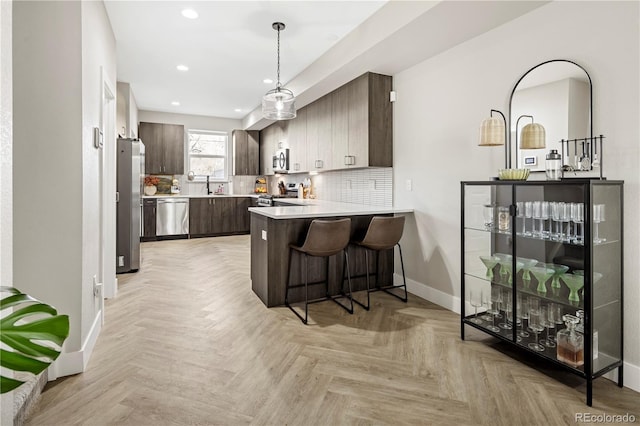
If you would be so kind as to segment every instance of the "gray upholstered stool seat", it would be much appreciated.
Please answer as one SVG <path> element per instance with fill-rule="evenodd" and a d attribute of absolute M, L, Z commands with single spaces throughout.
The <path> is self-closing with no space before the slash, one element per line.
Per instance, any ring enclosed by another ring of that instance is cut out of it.
<path fill-rule="evenodd" d="M 332 300 L 350 313 L 353 314 L 353 301 L 351 297 L 351 282 L 349 274 L 347 247 L 350 239 L 351 219 L 347 218 L 336 220 L 324 220 L 316 219 L 311 222 L 303 246 L 290 245 L 288 275 L 285 299 L 285 305 L 299 317 L 303 323 L 307 325 L 308 313 L 308 304 L 328 300 Z M 339 254 L 341 251 L 344 256 L 344 260 L 342 276 L 341 295 L 333 296 L 329 294 L 329 257 Z M 326 280 L 308 283 L 308 256 L 326 258 Z M 303 256 L 304 284 L 291 285 L 291 263 L 293 252 Z M 304 317 L 295 310 L 289 302 L 289 289 L 305 287 Z M 326 283 L 326 290 L 325 297 L 318 299 L 308 300 L 308 286 Z M 347 275 L 348 289 L 348 295 L 343 292 L 345 270 Z M 349 298 L 349 307 L 339 302 L 339 298 Z"/>
<path fill-rule="evenodd" d="M 365 249 L 366 274 L 357 276 L 352 276 L 351 278 L 366 276 L 367 288 L 367 298 L 366 305 L 354 298 L 353 301 L 368 310 L 370 309 L 370 293 L 374 291 L 383 291 L 407 303 L 408 298 L 402 253 L 401 247 L 399 241 L 402 237 L 405 219 L 404 216 L 389 217 L 383 216 L 374 216 L 371 221 L 363 240 L 355 240 L 351 242 L 354 245 Z M 402 270 L 403 284 L 399 285 L 388 285 L 380 286 L 378 283 L 378 263 L 380 251 L 392 249 L 397 245 L 398 246 Z M 376 268 L 375 272 L 369 272 L 369 251 L 375 252 L 376 256 Z M 395 288 L 404 288 L 404 297 L 398 295 L 388 290 Z M 376 275 L 376 284 L 374 288 L 371 288 L 370 281 L 370 275 Z"/>

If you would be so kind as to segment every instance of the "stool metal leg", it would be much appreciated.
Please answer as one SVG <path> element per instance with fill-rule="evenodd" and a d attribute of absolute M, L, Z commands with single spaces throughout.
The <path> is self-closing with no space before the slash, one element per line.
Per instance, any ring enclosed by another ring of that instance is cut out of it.
<path fill-rule="evenodd" d="M 370 308 L 370 290 L 371 292 L 370 282 L 369 261 L 369 249 L 365 247 L 362 247 L 365 251 L 366 277 L 366 283 L 367 287 L 366 291 L 367 295 L 367 301 L 366 305 L 353 297 L 353 302 L 359 305 L 369 312 Z"/>
<path fill-rule="evenodd" d="M 291 282 L 292 255 L 292 251 L 290 248 L 289 255 L 289 263 L 288 276 L 285 297 L 285 305 L 305 324 L 307 324 L 308 318 L 308 279 L 307 256 L 308 255 L 304 254 L 305 284 L 304 282 L 305 292 L 305 313 L 304 317 L 300 314 L 290 305 L 288 297 L 289 295 L 289 290 L 291 287 Z"/>
<path fill-rule="evenodd" d="M 408 296 L 406 283 L 406 279 L 403 260 L 402 251 L 399 242 L 397 245 L 399 249 L 403 279 L 403 285 L 392 285 L 388 287 L 382 288 L 384 292 L 393 296 L 406 303 L 408 300 Z M 395 288 L 399 288 L 404 287 L 404 297 L 402 297 L 389 291 L 390 289 Z"/>
<path fill-rule="evenodd" d="M 327 298 L 333 301 L 347 311 L 348 313 L 353 314 L 354 310 L 353 307 L 353 303 L 351 282 L 348 261 L 348 255 L 346 249 L 342 249 L 345 257 L 345 261 L 343 265 L 342 280 L 341 288 L 344 286 L 344 273 L 346 267 L 348 281 L 349 293 L 350 307 L 346 306 L 337 300 L 339 298 L 343 296 L 327 296 Z"/>

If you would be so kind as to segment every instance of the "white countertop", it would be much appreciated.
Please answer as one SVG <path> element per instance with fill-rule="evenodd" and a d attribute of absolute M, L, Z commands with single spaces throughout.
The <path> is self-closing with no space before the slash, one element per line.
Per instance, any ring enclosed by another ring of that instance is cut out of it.
<path fill-rule="evenodd" d="M 414 209 L 408 208 L 372 206 L 359 204 L 335 202 L 319 200 L 287 198 L 281 201 L 299 205 L 276 207 L 253 207 L 249 208 L 250 212 L 258 214 L 274 219 L 286 219 L 307 218 L 326 217 L 349 216 L 379 214 L 412 213 Z"/>
<path fill-rule="evenodd" d="M 252 198 L 256 198 L 260 195 L 258 194 L 208 194 L 210 195 L 203 194 L 158 194 L 151 196 L 143 195 L 142 198 L 145 199 L 170 198 L 226 198 L 244 198 L 248 197 Z"/>

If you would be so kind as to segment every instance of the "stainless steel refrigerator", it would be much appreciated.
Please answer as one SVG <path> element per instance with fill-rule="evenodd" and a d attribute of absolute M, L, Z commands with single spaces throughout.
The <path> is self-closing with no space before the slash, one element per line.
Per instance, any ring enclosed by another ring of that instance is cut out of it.
<path fill-rule="evenodd" d="M 117 210 L 116 273 L 136 272 L 140 266 L 141 191 L 143 186 L 144 172 L 144 145 L 140 139 L 121 138 L 117 140 Z"/>

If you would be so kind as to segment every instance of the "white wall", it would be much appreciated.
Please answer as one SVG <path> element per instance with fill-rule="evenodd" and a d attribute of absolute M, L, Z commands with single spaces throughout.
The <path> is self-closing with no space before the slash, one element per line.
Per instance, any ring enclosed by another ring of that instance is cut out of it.
<path fill-rule="evenodd" d="M 493 107 L 508 114 L 509 95 L 520 76 L 533 66 L 546 60 L 559 58 L 573 60 L 586 68 L 594 81 L 594 133 L 607 135 L 605 153 L 605 174 L 609 179 L 625 179 L 625 331 L 625 360 L 631 368 L 626 368 L 627 384 L 634 373 L 636 386 L 640 383 L 640 335 L 637 331 L 640 324 L 640 289 L 637 284 L 640 273 L 640 228 L 638 214 L 640 195 L 639 100 L 639 2 L 553 2 L 395 75 L 394 87 L 399 95 L 394 110 L 394 204 L 414 206 L 415 220 L 408 222 L 402 243 L 408 278 L 429 287 L 427 292 L 448 298 L 452 306 L 459 306 L 460 288 L 460 180 L 488 180 L 503 164 L 503 147 L 493 149 L 477 147 L 479 125 Z M 413 192 L 405 189 L 406 179 L 413 179 Z"/>
<path fill-rule="evenodd" d="M 82 159 L 82 260 L 82 341 L 92 338 L 101 306 L 100 300 L 93 295 L 93 276 L 97 277 L 98 282 L 103 282 L 106 290 L 115 288 L 116 240 L 116 203 L 115 198 L 116 186 L 115 182 L 116 160 L 116 101 L 116 42 L 103 2 L 81 2 L 82 50 L 82 138 L 81 145 Z M 113 119 L 111 132 L 104 130 L 104 145 L 102 149 L 94 148 L 93 127 L 102 128 L 103 108 L 110 108 Z M 105 82 L 115 99 L 108 105 L 103 107 L 102 101 Z M 101 216 L 104 223 L 103 247 L 100 246 Z M 104 184 L 104 194 L 100 189 Z"/>
<path fill-rule="evenodd" d="M 13 6 L 14 102 L 14 285 L 37 298 L 53 305 L 61 312 L 70 316 L 70 335 L 65 344 L 65 351 L 78 351 L 81 347 L 83 230 L 82 225 L 83 170 L 82 165 L 81 29 L 80 20 L 81 7 L 79 2 L 15 2 Z"/>
<path fill-rule="evenodd" d="M 12 227 L 12 134 L 12 104 L 13 100 L 12 89 L 12 1 L 0 1 L 0 8 L 0 286 L 13 286 L 12 247 L 13 232 Z M 0 425 L 9 425 L 13 424 L 14 392 L 0 395 Z M 14 377 L 11 371 L 2 371 L 6 377 Z"/>
<path fill-rule="evenodd" d="M 116 126 L 118 134 L 124 137 L 136 138 L 138 130 L 138 107 L 133 92 L 129 83 L 117 82 L 117 124 Z"/>
<path fill-rule="evenodd" d="M 111 208 L 104 213 L 107 229 L 103 251 L 112 253 L 113 262 L 105 265 L 105 279 L 115 279 L 115 144 L 105 138 L 105 150 L 96 150 L 93 146 L 93 127 L 100 127 L 103 70 L 115 93 L 115 41 L 103 4 L 99 2 L 16 2 L 13 7 L 14 95 L 14 249 L 14 285 L 55 307 L 70 318 L 70 335 L 65 343 L 63 354 L 57 361 L 53 376 L 81 372 L 85 367 L 99 328 L 99 300 L 93 296 L 93 275 L 99 275 L 100 249 L 98 242 L 99 230 L 101 172 L 105 181 L 113 180 L 113 184 L 105 186 Z M 103 155 L 107 164 L 103 173 L 101 163 Z M 113 113 L 115 123 L 115 101 Z"/>

